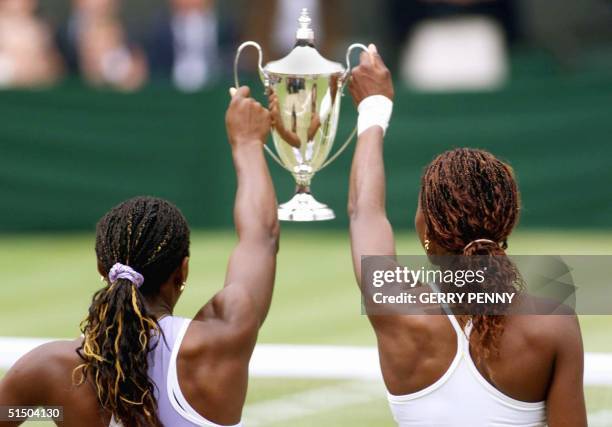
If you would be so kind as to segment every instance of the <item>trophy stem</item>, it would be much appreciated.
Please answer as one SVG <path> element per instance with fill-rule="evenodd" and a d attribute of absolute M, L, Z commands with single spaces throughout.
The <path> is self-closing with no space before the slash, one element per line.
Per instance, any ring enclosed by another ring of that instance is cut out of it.
<path fill-rule="evenodd" d="M 310 187 L 309 185 L 303 185 L 298 184 L 296 187 L 295 194 L 300 194 L 304 193 L 311 194 Z"/>
<path fill-rule="evenodd" d="M 278 211 L 278 216 L 280 220 L 285 221 L 308 222 L 317 221 L 330 220 L 335 218 L 334 212 L 327 205 L 317 202 L 310 192 L 310 187 L 305 185 L 297 185 L 295 194 L 291 200 L 279 206 Z"/>

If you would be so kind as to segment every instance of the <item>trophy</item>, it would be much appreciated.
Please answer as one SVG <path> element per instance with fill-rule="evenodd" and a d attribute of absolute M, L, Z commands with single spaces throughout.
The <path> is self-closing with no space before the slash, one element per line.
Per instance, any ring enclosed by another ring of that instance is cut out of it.
<path fill-rule="evenodd" d="M 262 66 L 262 49 L 256 42 L 248 41 L 239 46 L 234 63 L 235 85 L 239 88 L 238 65 L 241 52 L 248 47 L 255 47 L 259 53 L 258 64 L 259 74 L 267 93 L 270 97 L 274 124 L 272 131 L 273 143 L 276 153 L 265 144 L 264 147 L 270 156 L 282 167 L 291 173 L 296 183 L 296 192 L 291 200 L 279 206 L 278 215 L 280 220 L 291 221 L 314 221 L 329 220 L 335 217 L 334 212 L 324 204 L 317 202 L 310 192 L 310 186 L 313 176 L 332 162 L 346 149 L 356 134 L 356 127 L 344 143 L 335 154 L 330 155 L 337 130 L 342 93 L 350 74 L 350 54 L 356 48 L 367 50 L 363 44 L 354 44 L 349 47 L 346 54 L 346 68 L 339 63 L 330 61 L 321 56 L 314 46 L 314 33 L 310 25 L 311 21 L 307 9 L 303 9 L 298 20 L 299 25 L 296 35 L 296 44 L 292 51 L 285 57 Z"/>

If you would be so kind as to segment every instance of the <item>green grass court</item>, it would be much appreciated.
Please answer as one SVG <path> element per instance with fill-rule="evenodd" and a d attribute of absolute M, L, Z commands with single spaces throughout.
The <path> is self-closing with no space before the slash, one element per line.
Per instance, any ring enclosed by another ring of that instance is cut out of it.
<path fill-rule="evenodd" d="M 281 240 L 275 296 L 269 316 L 260 334 L 259 343 L 374 345 L 374 338 L 366 318 L 361 315 L 360 298 L 353 278 L 347 232 L 331 231 L 311 231 L 309 225 L 284 226 Z M 0 301 L 0 336 L 59 337 L 71 338 L 78 334 L 78 325 L 88 306 L 91 295 L 100 285 L 93 248 L 94 237 L 91 233 L 52 235 L 4 235 L 0 241 L 0 269 L 3 273 L 3 295 Z M 354 381 L 268 379 L 257 378 L 251 380 L 245 416 L 248 426 L 250 413 L 256 421 L 266 412 L 289 417 L 271 425 L 314 426 L 394 426 L 383 391 L 378 385 L 358 384 Z M 177 315 L 192 316 L 223 283 L 226 261 L 235 241 L 232 231 L 212 232 L 195 232 L 192 237 L 191 270 L 185 293 L 176 310 Z M 528 230 L 516 232 L 509 242 L 511 254 L 612 254 L 612 231 L 573 231 L 569 232 Z M 581 321 L 586 352 L 612 352 L 612 316 L 582 316 Z M 594 426 L 612 425 L 612 385 L 608 387 L 588 387 L 587 403 L 590 415 L 599 414 Z M 414 234 L 400 232 L 397 241 L 398 254 L 422 254 Z M 25 424 L 42 427 L 49 424 L 38 422 Z M 312 395 L 320 396 L 319 401 L 313 401 Z M 262 425 L 270 425 L 270 420 L 266 418 Z M 608 415 L 601 415 L 603 410 L 609 410 Z"/>

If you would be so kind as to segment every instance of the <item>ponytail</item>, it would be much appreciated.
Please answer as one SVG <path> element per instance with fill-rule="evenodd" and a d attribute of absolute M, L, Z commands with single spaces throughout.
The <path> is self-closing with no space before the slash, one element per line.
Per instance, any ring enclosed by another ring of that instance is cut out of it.
<path fill-rule="evenodd" d="M 514 174 L 510 166 L 504 163 L 486 151 L 467 148 L 458 148 L 440 154 L 427 166 L 422 177 L 420 203 L 429 238 L 447 253 L 457 256 L 459 263 L 474 270 L 487 265 L 487 292 L 505 292 L 521 290 L 524 286 L 517 270 L 505 253 L 507 246 L 506 240 L 518 221 L 520 210 L 520 196 Z M 474 333 L 476 359 L 487 359 L 499 355 L 499 342 L 505 327 L 505 310 L 480 312 L 482 307 L 471 306 L 460 317 L 464 322 L 471 321 Z"/>
<path fill-rule="evenodd" d="M 135 284 L 124 278 L 120 278 L 94 293 L 88 315 L 80 325 L 84 339 L 77 351 L 84 362 L 73 371 L 73 382 L 79 385 L 91 379 L 101 406 L 127 427 L 161 426 L 157 413 L 157 405 L 154 395 L 154 385 L 147 375 L 148 363 L 148 353 L 154 347 L 149 345 L 155 335 L 159 336 L 159 327 L 156 321 L 147 311 L 142 295 Z"/>
<path fill-rule="evenodd" d="M 487 272 L 486 293 L 493 293 L 520 292 L 524 287 L 520 274 L 510 259 L 506 256 L 505 249 L 507 245 L 505 241 L 500 244 L 488 239 L 477 239 L 465 246 L 462 255 L 463 263 L 468 264 L 470 269 L 475 270 L 486 268 Z M 474 307 L 468 308 L 470 314 L 466 320 L 471 322 L 476 342 L 474 355 L 477 362 L 499 356 L 499 342 L 504 331 L 506 318 L 506 307 L 487 307 L 486 313 L 479 313 L 481 307 Z"/>
<path fill-rule="evenodd" d="M 162 427 L 157 412 L 157 403 L 154 392 L 155 385 L 148 376 L 148 354 L 164 336 L 154 315 L 147 308 L 147 301 L 158 299 L 162 287 L 189 254 L 189 228 L 185 219 L 177 208 L 165 200 L 149 197 L 137 197 L 124 202 L 110 210 L 97 224 L 96 243 L 96 253 L 100 271 L 105 273 L 107 285 L 94 294 L 87 316 L 81 324 L 83 343 L 76 351 L 84 362 L 73 371 L 73 383 L 78 384 L 89 383 L 93 386 L 102 409 L 109 412 L 126 427 Z"/>

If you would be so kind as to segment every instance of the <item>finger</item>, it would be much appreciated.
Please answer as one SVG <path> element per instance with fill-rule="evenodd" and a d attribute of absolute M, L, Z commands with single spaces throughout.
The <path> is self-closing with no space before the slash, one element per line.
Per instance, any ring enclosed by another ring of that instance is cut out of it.
<path fill-rule="evenodd" d="M 375 44 L 372 43 L 368 45 L 368 52 L 372 61 L 373 64 L 377 66 L 384 66 L 384 63 L 381 57 Z"/>
<path fill-rule="evenodd" d="M 368 46 L 368 52 L 370 59 L 372 63 L 375 63 L 376 56 L 378 53 L 376 46 L 372 43 L 371 42 Z"/>
<path fill-rule="evenodd" d="M 369 66 L 373 63 L 372 62 L 369 52 L 362 51 L 360 55 L 360 65 L 365 66 Z"/>
<path fill-rule="evenodd" d="M 237 89 L 233 97 L 236 98 L 236 97 L 241 98 L 246 98 L 250 97 L 250 88 L 247 86 L 241 86 L 241 87 Z"/>

